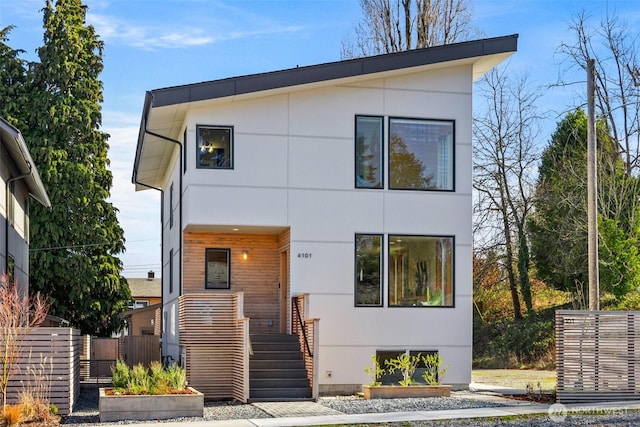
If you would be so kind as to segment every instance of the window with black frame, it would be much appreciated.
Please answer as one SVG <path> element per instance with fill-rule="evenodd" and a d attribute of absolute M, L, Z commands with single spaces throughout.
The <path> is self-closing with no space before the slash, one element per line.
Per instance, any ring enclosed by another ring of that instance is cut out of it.
<path fill-rule="evenodd" d="M 197 168 L 214 169 L 233 169 L 233 126 L 210 126 L 198 125 L 196 128 L 197 139 L 196 150 L 196 160 Z"/>
<path fill-rule="evenodd" d="M 382 306 L 382 235 L 366 234 L 356 234 L 355 239 L 355 263 L 356 267 L 355 272 L 355 305 L 359 307 L 368 306 Z"/>
<path fill-rule="evenodd" d="M 383 118 L 375 116 L 356 116 L 355 131 L 355 188 L 366 188 L 379 189 L 383 188 Z"/>
<path fill-rule="evenodd" d="M 389 118 L 389 188 L 401 190 L 431 190 L 454 191 L 454 121 L 396 118 Z"/>
<path fill-rule="evenodd" d="M 230 249 L 211 248 L 207 248 L 205 254 L 205 289 L 230 289 Z"/>
<path fill-rule="evenodd" d="M 388 302 L 389 307 L 454 307 L 454 286 L 453 270 L 454 256 L 453 252 L 454 242 L 454 237 L 389 235 L 388 268 L 389 283 Z"/>

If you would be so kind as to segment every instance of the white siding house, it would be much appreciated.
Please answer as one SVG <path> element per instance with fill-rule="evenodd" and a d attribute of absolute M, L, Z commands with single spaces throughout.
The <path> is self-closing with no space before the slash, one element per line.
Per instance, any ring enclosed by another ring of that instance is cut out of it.
<path fill-rule="evenodd" d="M 515 35 L 154 90 L 146 95 L 132 178 L 138 190 L 154 189 L 162 191 L 163 354 L 187 366 L 191 384 L 204 388 L 210 397 L 259 398 L 255 379 L 246 365 L 252 363 L 251 349 L 257 351 L 259 336 L 293 333 L 299 304 L 305 320 L 314 325 L 306 339 L 312 347 L 306 365 L 313 398 L 322 393 L 353 392 L 370 381 L 363 371 L 373 354 L 439 351 L 449 368 L 444 382 L 465 389 L 471 381 L 472 318 L 472 82 L 516 51 L 518 35 Z M 217 299 L 234 295 L 234 316 L 224 318 Z M 224 324 L 239 331 L 223 340 Z M 222 354 L 237 352 L 233 360 L 224 361 Z M 247 321 L 249 338 L 239 324 Z"/>
<path fill-rule="evenodd" d="M 21 289 L 27 290 L 29 281 L 29 203 L 32 198 L 46 207 L 51 206 L 48 196 L 20 131 L 0 116 L 0 215 L 1 219 L 0 226 L 0 273 L 7 273 L 16 280 Z"/>

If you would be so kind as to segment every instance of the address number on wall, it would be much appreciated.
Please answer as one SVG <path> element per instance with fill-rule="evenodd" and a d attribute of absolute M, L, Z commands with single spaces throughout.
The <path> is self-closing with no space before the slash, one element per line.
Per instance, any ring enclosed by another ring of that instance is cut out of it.
<path fill-rule="evenodd" d="M 302 253 L 298 253 L 297 257 L 300 258 L 304 259 L 308 259 L 312 258 L 312 254 L 307 252 L 300 252 Z"/>

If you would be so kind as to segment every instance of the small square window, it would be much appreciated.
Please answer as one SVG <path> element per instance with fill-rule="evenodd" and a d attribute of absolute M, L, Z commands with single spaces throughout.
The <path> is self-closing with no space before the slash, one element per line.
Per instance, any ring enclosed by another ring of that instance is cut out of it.
<path fill-rule="evenodd" d="M 197 134 L 196 155 L 198 168 L 213 169 L 233 169 L 233 127 L 229 126 L 197 126 Z"/>
<path fill-rule="evenodd" d="M 206 289 L 230 289 L 230 249 L 225 249 L 207 248 L 205 256 L 206 261 L 205 270 L 206 279 L 205 284 Z"/>

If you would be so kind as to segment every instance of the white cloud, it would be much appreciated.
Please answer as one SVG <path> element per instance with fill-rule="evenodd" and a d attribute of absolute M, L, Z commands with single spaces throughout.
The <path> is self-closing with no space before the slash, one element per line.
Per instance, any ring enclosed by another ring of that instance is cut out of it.
<path fill-rule="evenodd" d="M 275 34 L 282 34 L 298 32 L 303 28 L 295 25 L 286 26 L 266 22 L 259 26 L 247 25 L 243 28 L 251 28 L 251 30 L 241 31 L 237 30 L 237 23 L 227 22 L 217 22 L 209 23 L 206 28 L 201 28 L 192 23 L 187 25 L 176 23 L 168 25 L 157 25 L 147 24 L 141 25 L 131 20 L 104 14 L 93 13 L 89 11 L 87 15 L 87 22 L 95 27 L 102 40 L 143 49 L 152 50 L 166 48 L 181 48 L 208 45 L 223 41 Z"/>

